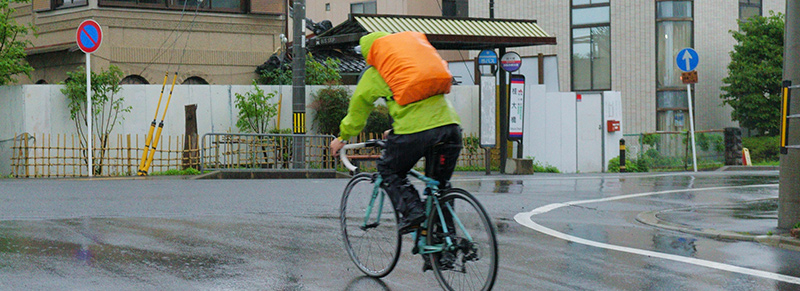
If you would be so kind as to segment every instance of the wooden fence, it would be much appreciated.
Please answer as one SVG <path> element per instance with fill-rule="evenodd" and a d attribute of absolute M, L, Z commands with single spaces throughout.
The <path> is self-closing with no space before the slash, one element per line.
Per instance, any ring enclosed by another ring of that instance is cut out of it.
<path fill-rule="evenodd" d="M 79 177 L 88 176 L 86 151 L 86 147 L 81 145 L 80 139 L 77 135 L 55 134 L 42 134 L 32 135 L 25 133 L 16 136 L 13 141 L 11 162 L 12 176 L 20 178 L 49 177 Z M 94 176 L 131 176 L 136 175 L 143 151 L 145 136 L 126 134 L 119 134 L 109 138 L 105 146 L 101 146 L 99 138 L 95 137 L 93 154 Z M 154 173 L 182 169 L 188 167 L 199 168 L 199 160 L 200 150 L 196 141 L 188 140 L 191 144 L 185 149 L 184 144 L 187 140 L 183 134 L 179 136 L 162 136 L 157 147 L 149 172 Z M 477 147 L 477 137 L 467 134 L 464 138 L 465 144 L 458 162 L 459 167 L 475 168 L 484 167 L 485 150 Z M 381 137 L 373 134 L 361 134 L 357 139 L 361 141 Z M 322 168 L 335 168 L 339 163 L 323 163 Z M 378 155 L 379 151 L 371 148 L 371 152 L 358 153 Z M 492 150 L 493 164 L 497 159 L 497 152 Z M 362 165 L 367 168 L 374 167 L 373 163 Z M 209 144 L 206 151 L 212 152 L 214 150 Z M 418 166 L 423 167 L 424 163 L 420 162 Z"/>
<path fill-rule="evenodd" d="M 12 147 L 11 167 L 13 176 L 22 178 L 39 177 L 75 177 L 88 176 L 86 147 L 81 145 L 80 139 L 76 135 L 48 134 L 31 135 L 24 133 L 14 139 Z M 95 138 L 93 156 L 94 176 L 127 176 L 136 175 L 143 151 L 144 143 L 144 137 L 129 134 L 125 135 L 120 134 L 109 138 L 105 146 L 100 145 L 99 138 Z M 151 165 L 149 172 L 161 172 L 173 169 L 180 169 L 186 166 L 196 166 L 198 162 L 195 158 L 184 162 L 183 154 L 188 151 L 183 148 L 184 136 L 164 136 L 160 140 Z M 198 152 L 197 148 L 187 152 Z"/>

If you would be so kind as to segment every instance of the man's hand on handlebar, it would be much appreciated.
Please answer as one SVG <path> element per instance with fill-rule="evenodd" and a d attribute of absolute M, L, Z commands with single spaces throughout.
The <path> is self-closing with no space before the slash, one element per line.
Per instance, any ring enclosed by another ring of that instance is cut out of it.
<path fill-rule="evenodd" d="M 331 155 L 335 157 L 339 156 L 339 152 L 346 143 L 339 139 L 340 138 L 336 138 L 331 141 L 330 145 Z"/>

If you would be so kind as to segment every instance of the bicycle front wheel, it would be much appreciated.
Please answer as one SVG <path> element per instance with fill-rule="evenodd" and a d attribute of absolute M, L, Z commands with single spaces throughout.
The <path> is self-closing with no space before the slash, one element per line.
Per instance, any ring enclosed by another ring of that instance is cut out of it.
<path fill-rule="evenodd" d="M 442 209 L 442 216 L 433 213 L 428 221 L 428 242 L 443 243 L 448 236 L 453 244 L 450 249 L 428 256 L 437 280 L 445 290 L 491 290 L 496 278 L 498 263 L 498 253 L 495 228 L 485 210 L 475 197 L 463 189 L 451 188 L 442 191 L 439 201 Z M 447 225 L 447 233 L 442 226 L 442 217 Z"/>
<path fill-rule="evenodd" d="M 361 173 L 352 178 L 345 189 L 340 203 L 340 223 L 345 249 L 357 267 L 368 276 L 379 278 L 385 276 L 391 272 L 398 261 L 401 249 L 401 237 L 397 229 L 398 216 L 394 209 L 391 200 L 383 189 L 374 184 L 375 174 Z"/>

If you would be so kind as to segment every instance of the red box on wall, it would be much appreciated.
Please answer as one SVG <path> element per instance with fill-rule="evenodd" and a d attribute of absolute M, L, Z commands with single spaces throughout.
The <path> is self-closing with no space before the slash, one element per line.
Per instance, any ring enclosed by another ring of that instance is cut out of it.
<path fill-rule="evenodd" d="M 613 132 L 620 131 L 620 121 L 614 120 L 608 120 L 607 123 L 607 132 Z"/>

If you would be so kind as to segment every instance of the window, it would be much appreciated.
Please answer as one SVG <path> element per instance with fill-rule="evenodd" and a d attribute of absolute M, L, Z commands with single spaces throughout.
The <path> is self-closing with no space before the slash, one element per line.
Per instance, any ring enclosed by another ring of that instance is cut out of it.
<path fill-rule="evenodd" d="M 376 1 L 371 1 L 369 2 L 351 3 L 350 10 L 351 13 L 356 14 L 377 14 L 377 6 Z"/>
<path fill-rule="evenodd" d="M 739 0 L 739 19 L 744 21 L 751 17 L 756 16 L 762 16 L 762 0 Z"/>
<path fill-rule="evenodd" d="M 245 3 L 256 2 L 251 0 L 164 0 L 98 0 L 100 7 L 123 7 L 146 8 L 152 8 L 178 10 L 194 11 L 223 12 L 229 12 L 244 13 Z M 258 3 L 251 3 L 255 5 Z"/>
<path fill-rule="evenodd" d="M 87 5 L 87 0 L 53 0 L 53 6 L 55 9 L 64 8 Z"/>
<path fill-rule="evenodd" d="M 442 0 L 442 16 L 447 17 L 469 17 L 469 0 Z"/>
<path fill-rule="evenodd" d="M 38 12 L 55 10 L 56 9 L 68 8 L 80 6 L 86 6 L 89 2 L 86 0 L 32 0 L 32 7 L 34 11 Z"/>
<path fill-rule="evenodd" d="M 146 79 L 139 75 L 129 75 L 122 79 L 122 80 L 118 83 L 122 85 L 125 84 L 149 84 L 149 83 Z"/>
<path fill-rule="evenodd" d="M 571 61 L 572 91 L 603 90 L 611 90 L 611 64 L 610 12 L 610 5 L 609 0 L 573 0 L 572 9 L 572 28 L 571 32 L 572 50 Z"/>
<path fill-rule="evenodd" d="M 688 47 L 693 47 L 693 1 L 657 1 L 656 6 L 656 107 L 657 130 L 683 130 L 685 125 L 682 118 L 688 114 L 688 100 L 685 86 L 680 79 L 681 72 L 676 63 L 676 54 L 681 50 Z"/>
<path fill-rule="evenodd" d="M 188 78 L 181 83 L 184 85 L 205 85 L 209 84 L 206 80 L 200 77 L 196 76 L 193 76 Z"/>
<path fill-rule="evenodd" d="M 329 3 L 325 3 L 325 11 L 330 11 L 331 8 L 331 4 Z"/>

